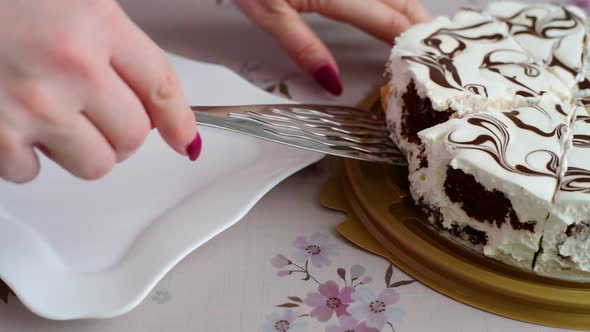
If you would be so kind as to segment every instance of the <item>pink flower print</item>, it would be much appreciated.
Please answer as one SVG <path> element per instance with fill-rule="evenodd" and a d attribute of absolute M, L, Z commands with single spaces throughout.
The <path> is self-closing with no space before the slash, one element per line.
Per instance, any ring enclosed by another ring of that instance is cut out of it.
<path fill-rule="evenodd" d="M 327 321 L 331 318 L 333 313 L 334 313 L 339 317 L 347 314 L 346 309 L 353 301 L 351 295 L 355 290 L 351 287 L 345 287 L 341 289 L 335 281 L 329 281 L 324 284 L 320 284 L 318 287 L 318 293 L 308 293 L 307 297 L 303 300 L 305 304 L 315 308 L 311 311 L 310 316 L 316 318 L 320 321 Z"/>
<path fill-rule="evenodd" d="M 307 327 L 305 323 L 297 319 L 297 314 L 293 310 L 289 309 L 282 312 L 282 314 L 275 312 L 268 316 L 267 317 L 266 321 L 262 324 L 261 329 L 262 332 L 301 332 L 306 331 Z"/>
<path fill-rule="evenodd" d="M 371 282 L 372 280 L 373 279 L 369 276 L 366 276 L 368 277 L 364 277 L 361 281 L 361 284 L 366 284 Z"/>
<path fill-rule="evenodd" d="M 291 264 L 291 263 L 284 255 L 278 254 L 271 259 L 271 265 L 276 268 L 283 268 Z"/>
<path fill-rule="evenodd" d="M 277 272 L 277 276 L 282 277 L 288 276 L 292 274 L 292 272 L 290 271 L 285 270 L 281 270 Z"/>
<path fill-rule="evenodd" d="M 365 320 L 367 327 L 371 327 L 380 330 L 384 327 L 387 322 L 391 322 L 396 318 L 397 310 L 391 306 L 399 300 L 399 294 L 391 288 L 385 288 L 377 297 L 368 287 L 358 287 L 352 295 L 352 299 L 356 302 L 349 307 L 349 312 L 353 318 L 359 321 Z"/>
<path fill-rule="evenodd" d="M 315 233 L 308 238 L 304 236 L 298 236 L 293 244 L 296 249 L 296 251 L 293 256 L 294 261 L 302 264 L 309 260 L 314 267 L 319 268 L 330 265 L 331 263 L 330 257 L 337 255 L 337 244 L 333 243 L 328 236 L 319 233 Z"/>
<path fill-rule="evenodd" d="M 358 321 L 349 316 L 342 316 L 339 320 L 340 325 L 338 326 L 333 325 L 326 328 L 325 332 L 379 332 L 379 330 L 375 328 L 366 327 L 366 323 L 362 322 L 360 325 Z"/>
<path fill-rule="evenodd" d="M 356 280 L 363 276 L 366 270 L 365 269 L 365 268 L 359 265 L 353 265 L 350 269 L 350 275 L 352 280 Z"/>

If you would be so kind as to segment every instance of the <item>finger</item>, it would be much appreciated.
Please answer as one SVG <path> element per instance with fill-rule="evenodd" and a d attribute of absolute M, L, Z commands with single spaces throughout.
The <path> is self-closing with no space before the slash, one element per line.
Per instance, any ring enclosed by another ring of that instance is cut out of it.
<path fill-rule="evenodd" d="M 297 65 L 314 78 L 317 83 L 329 92 L 335 95 L 340 95 L 342 92 L 342 84 L 340 79 L 336 62 L 330 51 L 309 27 L 295 10 L 287 5 L 285 5 L 279 10 L 264 12 L 260 14 L 260 8 L 253 8 L 249 6 L 257 6 L 257 3 L 248 1 L 242 1 L 237 3 L 244 9 L 245 13 L 253 19 L 262 29 L 270 33 L 288 53 L 290 57 Z"/>
<path fill-rule="evenodd" d="M 353 0 L 335 0 L 317 1 L 295 0 L 288 0 L 297 11 L 304 12 L 315 12 L 332 19 L 350 24 L 388 43 L 393 43 L 395 37 L 407 29 L 411 24 L 408 18 L 402 14 L 379 0 L 365 0 L 361 1 Z"/>
<path fill-rule="evenodd" d="M 388 5 L 398 12 L 407 17 L 412 24 L 430 21 L 433 18 L 419 0 L 380 0 L 384 3 Z"/>
<path fill-rule="evenodd" d="M 63 124 L 60 128 L 47 129 L 42 133 L 40 142 L 43 142 L 43 150 L 47 152 L 46 155 L 72 174 L 83 179 L 92 180 L 97 179 L 107 174 L 112 168 L 116 161 L 116 155 L 109 143 L 93 124 L 82 113 L 78 113 L 65 120 Z"/>
<path fill-rule="evenodd" d="M 0 130 L 0 177 L 8 181 L 16 183 L 24 183 L 32 181 L 38 175 L 40 168 L 38 157 L 33 148 L 32 144 L 28 144 L 24 139 L 18 139 L 16 135 L 12 135 L 9 130 Z"/>
<path fill-rule="evenodd" d="M 113 48 L 112 66 L 122 79 L 126 82 L 139 98 L 143 104 L 151 120 L 166 142 L 180 154 L 186 155 L 186 149 L 196 135 L 196 124 L 192 112 L 186 103 L 178 81 L 175 74 L 165 58 L 161 49 L 134 24 L 129 19 L 124 19 L 122 31 L 124 31 L 114 43 Z"/>
<path fill-rule="evenodd" d="M 124 81 L 116 74 L 112 68 L 109 67 L 103 71 L 103 77 L 98 78 L 100 86 L 100 91 L 103 93 L 93 95 L 85 107 L 85 115 L 103 135 L 110 144 L 116 153 L 117 159 L 119 162 L 124 160 L 140 147 L 144 141 L 150 129 L 151 124 L 148 116 L 142 104 L 134 93 Z"/>

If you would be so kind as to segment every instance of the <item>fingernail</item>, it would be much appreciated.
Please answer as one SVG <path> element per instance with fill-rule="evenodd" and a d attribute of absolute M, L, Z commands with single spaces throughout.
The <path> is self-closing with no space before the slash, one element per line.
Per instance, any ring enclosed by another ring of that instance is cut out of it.
<path fill-rule="evenodd" d="M 325 64 L 319 67 L 315 70 L 312 76 L 317 83 L 326 90 L 331 93 L 338 96 L 342 94 L 342 84 L 340 78 L 338 74 L 332 65 Z"/>
<path fill-rule="evenodd" d="M 192 142 L 187 146 L 186 151 L 188 156 L 191 161 L 193 161 L 197 160 L 201 152 L 202 148 L 202 140 L 200 135 L 199 132 L 197 132 Z"/>

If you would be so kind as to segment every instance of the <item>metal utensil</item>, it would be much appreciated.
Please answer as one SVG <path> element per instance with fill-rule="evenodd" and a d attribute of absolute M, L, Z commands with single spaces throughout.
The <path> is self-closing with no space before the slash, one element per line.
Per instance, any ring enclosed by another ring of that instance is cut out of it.
<path fill-rule="evenodd" d="M 397 165 L 405 165 L 406 161 L 398 148 L 390 139 L 383 114 L 350 107 L 323 105 L 301 104 L 276 104 L 274 105 L 212 106 L 192 106 L 195 117 L 199 124 L 232 131 L 283 144 L 327 154 L 373 162 L 387 163 Z"/>

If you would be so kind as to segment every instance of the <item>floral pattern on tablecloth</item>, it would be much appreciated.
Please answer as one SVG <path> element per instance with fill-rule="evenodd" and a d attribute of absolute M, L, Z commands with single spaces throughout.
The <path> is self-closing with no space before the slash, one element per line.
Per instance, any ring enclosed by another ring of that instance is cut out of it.
<path fill-rule="evenodd" d="M 395 322 L 399 320 L 403 314 L 403 310 L 396 305 L 400 298 L 397 288 L 412 284 L 415 280 L 394 281 L 394 266 L 390 265 L 385 274 L 383 286 L 376 286 L 376 281 L 370 276 L 366 275 L 366 270 L 361 264 L 356 264 L 347 269 L 340 267 L 334 270 L 334 278 L 330 280 L 322 280 L 314 274 L 314 269 L 329 269 L 332 264 L 332 258 L 338 254 L 338 245 L 334 238 L 321 233 L 315 233 L 310 236 L 297 236 L 293 242 L 290 255 L 278 254 L 271 258 L 270 263 L 276 269 L 278 277 L 295 277 L 310 284 L 310 291 L 304 296 L 287 295 L 285 302 L 275 306 L 280 309 L 271 313 L 261 327 L 261 332 L 286 332 L 305 331 L 309 319 L 320 322 L 327 332 L 376 332 L 390 330 L 395 332 Z M 375 288 L 380 290 L 375 292 Z"/>
<path fill-rule="evenodd" d="M 251 83 L 268 92 L 284 98 L 293 99 L 291 92 L 290 83 L 293 80 L 301 77 L 301 74 L 297 72 L 288 73 L 278 77 L 274 76 L 264 75 L 262 66 L 258 63 L 249 61 L 243 63 L 240 68 L 234 68 L 238 74 L 239 74 Z"/>

